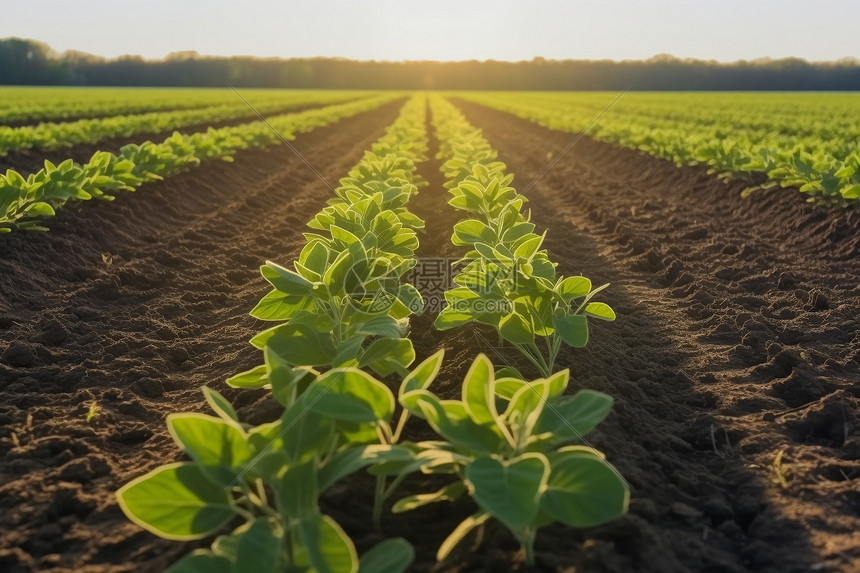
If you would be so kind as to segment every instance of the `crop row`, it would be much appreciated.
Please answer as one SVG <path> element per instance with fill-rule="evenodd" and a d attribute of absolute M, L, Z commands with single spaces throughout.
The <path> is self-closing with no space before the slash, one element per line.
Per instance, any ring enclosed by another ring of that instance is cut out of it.
<path fill-rule="evenodd" d="M 587 130 L 591 136 L 673 161 L 678 165 L 705 165 L 720 177 L 748 182 L 744 195 L 758 189 L 779 186 L 796 188 L 808 195 L 808 200 L 826 205 L 843 205 L 860 200 L 860 117 L 856 98 L 829 94 L 771 96 L 759 94 L 626 94 L 611 109 L 607 109 L 613 98 L 611 94 L 469 93 L 461 96 L 465 99 L 511 113 L 552 129 L 577 133 Z M 605 110 L 599 121 L 592 123 Z"/>
<path fill-rule="evenodd" d="M 297 113 L 276 116 L 264 122 L 259 121 L 187 135 L 176 132 L 161 143 L 148 142 L 123 146 L 119 155 L 101 151 L 96 152 L 86 164 L 80 165 L 69 159 L 56 166 L 47 160 L 43 169 L 25 178 L 12 169 L 0 177 L 0 234 L 14 229 L 45 230 L 43 219 L 52 215 L 69 200 L 112 199 L 118 191 L 132 191 L 147 181 L 159 180 L 198 165 L 201 161 L 215 159 L 230 161 L 236 151 L 278 144 L 281 139 L 293 139 L 295 133 L 303 133 L 353 115 L 373 109 L 400 97 L 396 94 L 386 94 Z"/>
<path fill-rule="evenodd" d="M 5 87 L 0 87 L 0 123 L 15 122 L 63 121 L 70 119 L 101 118 L 118 115 L 209 107 L 235 103 L 237 99 L 236 94 L 230 89 L 125 88 L 41 87 Z M 267 90 L 242 88 L 241 94 L 251 101 L 257 103 L 268 99 L 294 96 L 311 96 L 322 92 L 305 90 Z M 370 95 L 367 91 L 361 95 Z"/>
<path fill-rule="evenodd" d="M 253 110 L 237 97 L 230 103 L 187 110 L 160 111 L 131 115 L 122 115 L 57 123 L 47 122 L 32 126 L 12 127 L 0 126 L 0 156 L 23 149 L 53 150 L 88 143 L 97 143 L 106 139 L 130 137 L 139 133 L 161 133 L 201 124 L 207 124 L 236 119 L 257 119 L 256 112 L 264 113 L 281 112 L 286 108 L 310 104 L 325 105 L 356 98 L 357 94 L 353 92 L 301 92 L 297 94 L 283 93 L 263 98 L 255 102 Z"/>
<path fill-rule="evenodd" d="M 513 174 L 506 174 L 506 165 L 496 160 L 496 154 L 479 130 L 471 126 L 452 104 L 440 97 L 434 97 L 432 103 L 446 179 L 445 186 L 454 197 L 448 203 L 472 217 L 456 224 L 452 240 L 455 245 L 470 248 L 463 259 L 469 262 L 453 280 L 457 286 L 445 293 L 447 305 L 436 320 L 436 327 L 445 330 L 472 322 L 495 328 L 500 339 L 513 345 L 546 376 L 550 376 L 563 341 L 574 347 L 584 347 L 588 339 L 588 317 L 611 321 L 616 318 L 612 309 L 604 303 L 592 302 L 593 297 L 609 285 L 592 289 L 592 282 L 584 277 L 556 277 L 556 265 L 542 247 L 546 234 L 539 235 L 534 232 L 536 227 L 523 212 L 527 199 L 512 187 Z"/>
<path fill-rule="evenodd" d="M 416 263 L 417 233 L 424 223 L 407 209 L 408 201 L 424 183 L 415 171 L 417 163 L 426 159 L 426 101 L 418 95 L 405 104 L 398 119 L 340 184 L 327 206 L 311 220 L 306 245 L 291 269 L 267 262 L 261 272 L 273 288 L 252 311 L 252 316 L 280 323 L 254 337 L 251 343 L 262 350 L 265 364 L 227 380 L 235 388 L 266 388 L 285 410 L 277 421 L 254 426 L 243 425 L 230 403 L 217 392 L 204 386 L 205 398 L 217 416 L 192 413 L 168 416 L 170 434 L 191 460 L 163 466 L 125 486 L 117 493 L 123 511 L 134 521 L 157 535 L 172 539 L 198 539 L 210 536 L 239 516 L 245 523 L 215 539 L 210 548 L 192 552 L 171 568 L 170 572 L 235 571 L 399 572 L 408 568 L 414 552 L 404 539 L 387 539 L 359 557 L 352 541 L 332 518 L 320 512 L 319 497 L 335 482 L 364 469 L 376 479 L 372 520 L 379 530 L 384 507 L 403 482 L 415 489 L 425 480 L 406 480 L 417 473 L 447 476 L 449 483 L 437 491 L 408 495 L 390 506 L 395 514 L 469 495 L 479 510 L 456 527 L 440 547 L 436 557 L 442 561 L 469 532 L 494 517 L 524 545 L 529 563 L 534 561 L 533 545 L 538 528 L 556 521 L 579 527 L 600 524 L 625 512 L 628 494 L 626 484 L 598 450 L 573 444 L 605 418 L 613 403 L 609 396 L 585 390 L 564 397 L 570 377 L 566 370 L 529 382 L 509 368 L 498 369 L 481 353 L 464 377 L 460 399 L 442 399 L 428 389 L 441 372 L 444 351 L 439 351 L 409 371 L 416 354 L 408 337 L 409 316 L 424 311 L 421 295 L 401 279 Z M 470 173 L 495 165 L 493 152 L 470 156 L 464 148 L 478 142 L 462 136 L 475 131 L 436 99 L 433 106 L 438 133 L 454 139 L 447 151 L 469 163 L 462 167 Z M 411 442 L 403 439 L 407 421 L 413 417 L 423 420 L 439 439 Z M 471 180 L 468 175 L 450 186 L 455 189 Z"/>
<path fill-rule="evenodd" d="M 359 571 L 356 547 L 337 523 L 319 510 L 318 496 L 336 481 L 364 467 L 410 462 L 416 452 L 394 444 L 403 426 L 392 431 L 394 399 L 389 388 L 359 368 L 369 368 L 383 376 L 397 371 L 419 386 L 434 378 L 433 362 L 410 376 L 406 368 L 416 357 L 406 333 L 410 314 L 422 312 L 422 300 L 413 286 L 401 283 L 401 276 L 415 265 L 416 232 L 424 223 L 405 208 L 422 183 L 416 172 L 417 163 L 426 159 L 425 106 L 424 98 L 412 97 L 394 124 L 340 183 L 335 196 L 309 224 L 308 240 L 292 270 L 270 262 L 262 267 L 262 274 L 274 289 L 252 310 L 253 317 L 281 323 L 255 337 L 251 343 L 263 350 L 265 364 L 227 380 L 230 385 L 243 388 L 266 387 L 285 410 L 279 421 L 252 427 L 242 425 L 228 401 L 212 389 L 203 389 L 218 417 L 195 414 L 170 415 L 167 422 L 172 436 L 193 461 L 166 465 L 130 483 L 117 492 L 122 508 L 131 519 L 160 536 L 175 539 L 198 539 L 212 534 L 239 515 L 247 522 L 229 534 L 218 537 L 209 550 L 197 550 L 176 564 L 170 571 L 281 571 L 286 570 Z M 403 571 L 412 560 L 412 548 L 403 540 L 387 540 L 362 556 L 360 571 L 385 573 Z M 331 368 L 322 375 L 315 367 Z"/>

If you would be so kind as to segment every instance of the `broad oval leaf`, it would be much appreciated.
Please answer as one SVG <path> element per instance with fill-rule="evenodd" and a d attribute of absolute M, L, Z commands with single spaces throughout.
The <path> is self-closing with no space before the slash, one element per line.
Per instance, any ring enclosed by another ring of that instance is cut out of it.
<path fill-rule="evenodd" d="M 587 317 L 583 315 L 573 314 L 566 315 L 562 312 L 555 312 L 552 321 L 555 330 L 564 342 L 575 348 L 586 346 L 588 341 L 588 330 Z"/>
<path fill-rule="evenodd" d="M 275 533 L 269 521 L 264 518 L 257 518 L 241 536 L 238 541 L 236 565 L 238 571 L 252 571 L 256 573 L 275 573 L 279 570 L 279 553 L 282 541 Z"/>
<path fill-rule="evenodd" d="M 359 566 L 358 573 L 401 573 L 406 570 L 413 561 L 415 556 L 413 546 L 401 537 L 383 540 L 361 556 Z"/>
<path fill-rule="evenodd" d="M 513 532 L 517 533 L 531 524 L 536 519 L 540 506 L 540 500 L 547 483 L 550 472 L 549 463 L 545 455 L 537 453 L 528 453 L 509 460 L 501 461 L 489 456 L 479 456 L 465 468 L 465 477 L 474 490 L 473 497 L 479 506 L 501 522 Z"/>
<path fill-rule="evenodd" d="M 238 416 L 235 410 L 227 399 L 218 392 L 204 385 L 202 388 L 206 401 L 210 406 L 222 419 L 230 421 L 239 422 Z"/>
<path fill-rule="evenodd" d="M 389 420 L 394 410 L 394 396 L 387 386 L 363 371 L 354 368 L 332 369 L 320 376 L 308 389 L 303 396 L 304 401 L 312 411 L 332 419 L 356 422 L 373 422 Z"/>
<path fill-rule="evenodd" d="M 401 397 L 409 391 L 428 388 L 439 372 L 441 368 L 445 351 L 441 349 L 417 366 L 404 378 L 399 390 L 399 396 Z"/>
<path fill-rule="evenodd" d="M 585 308 L 585 312 L 589 315 L 602 320 L 613 321 L 616 319 L 616 314 L 608 304 L 600 302 L 589 303 Z"/>
<path fill-rule="evenodd" d="M 189 462 L 179 462 L 160 467 L 136 479 L 119 489 L 116 494 L 121 509 L 132 522 L 165 539 L 182 540 L 199 539 L 210 535 L 225 525 L 236 515 L 227 490 L 211 481 L 196 464 Z"/>
<path fill-rule="evenodd" d="M 251 458 L 252 454 L 245 434 L 238 423 L 198 413 L 184 413 L 182 414 L 172 414 L 167 417 L 168 430 L 174 440 L 200 467 L 213 481 L 228 487 L 233 485 L 244 464 Z"/>
<path fill-rule="evenodd" d="M 545 409 L 538 421 L 535 431 L 536 434 L 551 433 L 553 442 L 557 443 L 574 440 L 579 440 L 593 430 L 598 424 L 604 420 L 611 410 L 614 401 L 609 395 L 591 390 L 580 390 L 571 397 L 565 397 L 554 403 L 552 408 Z"/>
<path fill-rule="evenodd" d="M 562 455 L 553 461 L 551 472 L 544 497 L 541 501 L 542 510 L 561 523 L 574 527 L 592 527 L 612 520 L 624 514 L 627 510 L 629 499 L 629 489 L 626 483 L 616 469 L 606 462 L 593 455 L 585 453 L 570 452 Z"/>
<path fill-rule="evenodd" d="M 494 425 L 501 422 L 497 421 L 498 416 L 495 409 L 495 399 L 493 387 L 494 381 L 494 367 L 485 354 L 479 354 L 472 364 L 463 381 L 462 392 L 463 403 L 471 419 L 480 425 Z"/>
<path fill-rule="evenodd" d="M 313 284 L 294 272 L 268 260 L 265 265 L 261 266 L 261 273 L 266 280 L 276 289 L 286 294 L 300 296 L 308 296 L 313 294 Z"/>
<path fill-rule="evenodd" d="M 233 569 L 231 561 L 226 557 L 216 554 L 212 551 L 204 549 L 198 549 L 186 555 L 172 566 L 165 570 L 165 573 L 233 573 Z"/>
<path fill-rule="evenodd" d="M 501 320 L 499 324 L 499 333 L 504 339 L 516 344 L 530 344 L 534 342 L 535 335 L 533 327 L 525 317 L 518 313 L 514 312 L 506 315 Z"/>
<path fill-rule="evenodd" d="M 298 565 L 312 566 L 318 573 L 357 573 L 359 565 L 358 555 L 351 540 L 337 523 L 327 515 L 315 514 L 299 521 L 297 527 L 301 543 L 297 551 L 296 560 Z"/>

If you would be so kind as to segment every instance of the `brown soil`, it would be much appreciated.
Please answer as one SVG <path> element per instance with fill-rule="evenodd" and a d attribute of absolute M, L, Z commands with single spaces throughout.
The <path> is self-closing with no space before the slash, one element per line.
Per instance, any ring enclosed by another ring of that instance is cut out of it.
<path fill-rule="evenodd" d="M 209 127 L 218 128 L 235 126 L 259 120 L 257 116 L 249 109 L 247 114 L 243 117 L 217 122 L 201 123 L 163 132 L 144 132 L 125 137 L 107 138 L 95 143 L 81 144 L 73 147 L 52 150 L 22 149 L 0 157 L 0 173 L 5 173 L 7 169 L 13 169 L 26 176 L 42 169 L 46 159 L 57 165 L 68 158 L 80 164 L 88 163 L 93 154 L 99 151 L 106 151 L 118 154 L 123 146 L 130 144 L 141 144 L 146 141 L 162 142 L 175 131 L 186 134 L 206 131 Z M 269 117 L 286 113 L 294 113 L 323 106 L 311 104 L 286 106 L 278 110 L 265 114 Z"/>
<path fill-rule="evenodd" d="M 589 348 L 563 352 L 559 367 L 571 367 L 575 386 L 609 392 L 617 402 L 611 417 L 589 438 L 621 471 L 632 487 L 631 514 L 611 524 L 582 532 L 554 526 L 541 531 L 536 548 L 539 571 L 851 571 L 860 569 L 859 433 L 856 415 L 860 401 L 860 339 L 857 335 L 860 216 L 819 210 L 789 191 L 762 192 L 742 201 L 738 190 L 704 174 L 585 138 L 529 191 L 534 222 L 549 229 L 548 247 L 561 272 L 613 283 L 603 296 L 620 314 L 615 324 L 595 324 Z M 128 522 L 113 502 L 115 488 L 179 454 L 163 427 L 166 413 L 203 409 L 200 384 L 224 390 L 223 378 L 259 363 L 259 354 L 244 342 L 263 326 L 246 315 L 266 289 L 256 269 L 265 258 L 288 262 L 298 254 L 303 226 L 331 192 L 284 149 L 241 154 L 235 164 L 215 164 L 119 198 L 113 205 L 87 205 L 61 212 L 46 235 L 15 234 L 0 243 L 0 571 L 160 571 L 191 546 L 160 540 Z M 524 571 L 515 541 L 500 527 L 491 523 L 446 564 L 435 565 L 435 549 L 459 521 L 475 510 L 469 500 L 383 517 L 384 536 L 403 535 L 417 547 L 416 571 Z M 523 188 L 571 138 L 477 106 L 458 102 L 496 148 Z M 299 137 L 295 143 L 331 182 L 344 174 L 395 115 L 394 105 Z M 412 335 L 419 359 L 444 346 L 448 361 L 434 388 L 446 398 L 458 394 L 458 383 L 477 351 L 500 361 L 517 358 L 498 354 L 487 332 L 468 328 L 440 334 L 429 315 L 413 319 Z M 419 253 L 423 259 L 460 256 L 448 239 L 459 214 L 448 206 L 437 161 L 430 160 L 420 170 L 430 182 L 410 207 L 428 222 Z M 327 491 L 323 504 L 365 551 L 380 537 L 370 532 L 371 479 L 356 475 Z M 226 392 L 247 419 L 255 418 L 260 392 Z M 401 495 L 438 488 L 438 481 L 419 477 L 401 488 Z M 780 450 L 787 489 L 778 485 L 772 463 Z M 103 413 L 89 424 L 83 420 L 94 398 Z M 429 437 L 418 423 L 408 426 L 409 438 Z"/>
<path fill-rule="evenodd" d="M 860 405 L 860 212 L 834 212 L 810 206 L 793 190 L 758 192 L 742 200 L 739 185 L 725 185 L 696 168 L 679 169 L 668 162 L 584 138 L 528 192 L 534 222 L 549 229 L 547 246 L 563 274 L 583 274 L 598 283 L 613 283 L 602 297 L 618 311 L 618 322 L 596 324 L 587 349 L 566 352 L 559 366 L 570 366 L 575 386 L 605 391 L 616 399 L 615 411 L 590 441 L 605 451 L 632 485 L 631 514 L 611 524 L 583 533 L 554 528 L 539 535 L 538 557 L 546 566 L 576 566 L 578 571 L 860 571 L 860 428 L 857 417 Z M 554 155 L 574 138 L 480 106 L 458 102 L 471 122 L 481 127 L 523 190 Z M 780 487 L 773 464 L 780 451 L 787 487 Z"/>
<path fill-rule="evenodd" d="M 15 233 L 0 240 L 0 511 L 0 571 L 161 571 L 189 548 L 185 545 L 159 539 L 128 522 L 115 503 L 113 491 L 134 477 L 178 456 L 163 420 L 171 412 L 204 410 L 199 387 L 205 383 L 223 390 L 225 378 L 256 365 L 261 357 L 246 341 L 265 326 L 246 314 L 267 290 L 257 268 L 266 259 L 288 262 L 297 256 L 304 241 L 300 233 L 332 191 L 284 146 L 272 150 L 241 153 L 233 164 L 217 162 L 121 196 L 112 203 L 81 204 L 64 209 L 52 220 L 49 234 Z M 398 102 L 298 137 L 293 145 L 334 184 L 396 117 Z M 250 416 L 259 392 L 226 392 Z M 84 420 L 93 400 L 101 407 L 101 414 L 89 423 Z"/>

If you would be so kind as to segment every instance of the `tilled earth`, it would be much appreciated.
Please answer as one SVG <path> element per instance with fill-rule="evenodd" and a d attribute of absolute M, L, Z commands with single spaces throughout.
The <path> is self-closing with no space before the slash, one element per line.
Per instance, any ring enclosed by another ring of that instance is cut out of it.
<path fill-rule="evenodd" d="M 588 440 L 606 453 L 632 486 L 631 512 L 614 523 L 582 532 L 553 526 L 541 531 L 536 548 L 540 571 L 860 571 L 860 434 L 857 417 L 860 405 L 860 218 L 856 211 L 830 211 L 810 206 L 794 190 L 761 191 L 741 200 L 739 186 L 726 185 L 696 168 L 685 168 L 585 137 L 528 190 L 534 223 L 549 230 L 546 244 L 561 273 L 613 284 L 600 296 L 618 311 L 617 322 L 596 324 L 588 348 L 563 351 L 557 367 L 571 367 L 573 385 L 611 393 L 616 403 L 612 415 Z M 267 289 L 256 269 L 266 258 L 289 264 L 300 251 L 304 226 L 332 192 L 285 148 L 240 154 L 234 164 L 215 163 L 119 198 L 112 204 L 87 204 L 63 210 L 45 235 L 15 233 L 0 242 L 0 571 L 160 571 L 192 546 L 157 539 L 125 520 L 112 493 L 130 479 L 179 456 L 163 425 L 167 413 L 203 409 L 200 384 L 224 389 L 224 378 L 257 364 L 260 356 L 245 342 L 264 326 L 246 314 Z M 474 507 L 465 501 L 384 518 L 384 535 L 403 535 L 417 547 L 416 571 L 499 571 L 524 569 L 515 541 L 492 523 L 445 564 L 435 565 L 435 548 Z M 476 105 L 457 101 L 471 122 L 481 127 L 522 190 L 572 138 Z M 344 174 L 396 116 L 397 103 L 299 137 L 293 144 L 333 183 Z M 413 336 L 419 360 L 444 346 L 448 359 L 436 391 L 452 398 L 469 363 L 481 350 L 498 362 L 517 359 L 488 343 L 482 330 L 432 331 L 432 315 L 413 320 Z M 430 182 L 410 207 L 428 222 L 419 253 L 422 260 L 458 257 L 448 238 L 459 214 L 448 206 L 437 159 L 430 159 L 420 170 Z M 332 487 L 323 504 L 364 550 L 378 539 L 369 532 L 372 482 L 359 476 Z M 259 409 L 259 392 L 226 392 L 250 420 Z M 437 487 L 420 479 L 403 486 L 403 495 Z M 98 416 L 85 421 L 92 403 L 101 407 Z"/>

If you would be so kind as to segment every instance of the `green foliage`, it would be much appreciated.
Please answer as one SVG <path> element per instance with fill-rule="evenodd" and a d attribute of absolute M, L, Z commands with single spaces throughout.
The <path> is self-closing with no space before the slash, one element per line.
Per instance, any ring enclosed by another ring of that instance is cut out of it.
<path fill-rule="evenodd" d="M 611 409 L 612 398 L 598 392 L 582 390 L 571 396 L 563 394 L 568 384 L 569 372 L 565 370 L 549 377 L 528 382 L 519 378 L 495 378 L 493 363 L 481 354 L 473 363 L 463 382 L 461 400 L 442 400 L 423 386 L 406 388 L 399 396 L 400 405 L 413 415 L 425 419 L 445 441 L 424 442 L 417 444 L 421 472 L 454 474 L 460 480 L 437 492 L 403 499 L 395 504 L 394 511 L 406 511 L 431 503 L 455 499 L 468 491 L 482 511 L 463 522 L 440 547 L 437 557 L 442 561 L 468 531 L 490 517 L 502 522 L 525 547 L 529 562 L 533 560 L 533 545 L 538 528 L 556 521 L 575 527 L 588 527 L 609 521 L 626 512 L 629 494 L 626 482 L 598 451 L 588 446 L 570 444 L 580 441 L 604 419 Z"/>
<path fill-rule="evenodd" d="M 96 152 L 88 163 L 80 166 L 69 159 L 56 166 L 46 160 L 44 169 L 25 178 L 12 169 L 0 177 L 0 233 L 9 232 L 14 228 L 33 230 L 46 230 L 42 222 L 69 201 L 97 199 L 112 200 L 118 191 L 130 191 L 149 181 L 159 180 L 198 165 L 202 161 L 216 159 L 231 161 L 234 153 L 240 150 L 277 144 L 280 140 L 265 123 L 257 121 L 236 126 L 210 130 L 186 136 L 176 132 L 161 143 L 148 142 L 125 145 L 118 156 L 107 152 Z M 277 116 L 268 120 L 269 124 L 276 129 L 287 139 L 294 139 L 294 134 L 304 132 L 380 106 L 397 98 L 397 94 L 385 94 L 296 113 Z M 329 96 L 322 95 L 323 102 Z"/>
<path fill-rule="evenodd" d="M 616 316 L 608 305 L 591 301 L 594 296 L 608 285 L 592 288 L 590 280 L 584 277 L 556 277 L 555 266 L 542 246 L 545 236 L 534 233 L 535 226 L 522 211 L 527 199 L 510 186 L 514 175 L 505 174 L 505 165 L 495 160 L 495 153 L 478 130 L 474 129 L 451 104 L 440 98 L 433 98 L 431 102 L 436 127 L 442 142 L 440 156 L 447 159 L 442 166 L 453 198 L 448 203 L 474 217 L 455 224 L 452 243 L 469 248 L 462 261 L 468 263 L 454 279 L 457 286 L 445 293 L 447 305 L 436 319 L 435 326 L 443 331 L 471 322 L 492 326 L 501 339 L 515 347 L 532 362 L 542 375 L 549 376 L 563 342 L 574 347 L 584 347 L 588 339 L 588 318 L 612 321 Z"/>
<path fill-rule="evenodd" d="M 232 408 L 220 394 L 208 388 L 204 391 L 217 416 L 192 413 L 168 416 L 168 428 L 176 444 L 187 454 L 191 461 L 168 464 L 130 482 L 116 493 L 122 509 L 131 520 L 160 537 L 179 540 L 199 539 L 213 535 L 237 517 L 245 521 L 229 534 L 217 537 L 209 550 L 197 550 L 169 569 L 174 572 L 202 570 L 249 571 L 281 571 L 285 570 L 333 572 L 380 571 L 383 565 L 391 571 L 404 571 L 412 559 L 411 547 L 402 540 L 390 540 L 368 553 L 368 563 L 361 565 L 351 540 L 331 518 L 320 512 L 318 496 L 339 479 L 365 467 L 410 455 L 402 446 L 376 443 L 380 432 L 389 434 L 395 398 L 387 387 L 360 370 L 346 368 L 313 375 L 304 392 L 281 398 L 286 410 L 278 421 L 250 427 L 235 420 Z M 306 371 L 299 371 L 292 379 L 303 377 Z"/>
<path fill-rule="evenodd" d="M 598 124 L 589 125 L 618 94 L 598 93 L 459 93 L 457 94 L 468 100 L 512 113 L 552 129 L 577 133 L 589 128 L 590 136 L 667 159 L 679 165 L 706 165 L 709 172 L 725 180 L 740 180 L 748 184 L 742 195 L 748 195 L 758 189 L 778 186 L 796 188 L 808 196 L 808 201 L 828 206 L 853 205 L 860 197 L 860 146 L 860 126 L 856 98 L 831 94 L 665 94 L 631 93 L 625 95 Z"/>
<path fill-rule="evenodd" d="M 423 312 L 423 299 L 413 286 L 402 283 L 402 276 L 416 264 L 415 250 L 418 246 L 417 229 L 423 228 L 423 222 L 408 211 L 406 204 L 424 183 L 416 174 L 416 163 L 425 159 L 426 137 L 424 126 L 425 102 L 416 96 L 405 105 L 397 121 L 341 182 L 329 204 L 308 223 L 313 232 L 304 234 L 308 240 L 292 270 L 269 261 L 260 270 L 273 288 L 250 313 L 258 319 L 282 323 L 255 336 L 250 342 L 267 353 L 265 370 L 258 368 L 233 378 L 227 382 L 242 387 L 270 385 L 274 363 L 296 366 L 368 368 L 382 376 L 397 372 L 404 374 L 416 355 L 407 337 L 409 315 Z"/>
<path fill-rule="evenodd" d="M 414 264 L 415 231 L 424 225 L 405 209 L 421 182 L 414 171 L 426 152 L 423 97 L 407 102 L 396 122 L 343 181 L 328 206 L 309 223 L 313 231 L 292 270 L 271 262 L 261 267 L 262 275 L 273 288 L 251 313 L 258 318 L 280 322 L 251 340 L 263 352 L 264 364 L 227 380 L 235 388 L 267 388 L 284 410 L 277 420 L 253 426 L 243 422 L 231 403 L 215 390 L 203 386 L 204 397 L 215 415 L 188 413 L 168 415 L 168 431 L 188 461 L 168 464 L 132 481 L 117 492 L 120 507 L 131 520 L 160 537 L 179 540 L 199 539 L 219 534 L 208 549 L 196 549 L 170 568 L 171 573 L 268 571 L 382 573 L 406 571 L 415 554 L 403 539 L 386 539 L 360 557 L 348 535 L 320 506 L 320 496 L 338 481 L 363 469 L 377 478 L 373 522 L 379 527 L 383 506 L 407 477 L 417 472 L 451 475 L 456 479 L 438 491 L 404 497 L 391 508 L 397 513 L 470 495 L 481 510 L 454 529 L 437 553 L 440 560 L 471 530 L 492 518 L 501 521 L 524 546 L 531 564 L 537 529 L 555 521 L 574 526 L 590 526 L 615 518 L 627 509 L 627 486 L 596 449 L 574 444 L 606 417 L 613 401 L 604 394 L 584 390 L 566 397 L 567 370 L 528 383 L 510 370 L 498 377 L 492 362 L 480 354 L 463 380 L 461 400 L 441 400 L 428 389 L 441 372 L 444 350 L 436 353 L 410 371 L 415 355 L 406 333 L 410 313 L 421 310 L 421 297 L 413 287 L 401 283 L 402 274 Z M 541 237 L 514 210 L 484 205 L 507 225 L 488 248 L 509 250 L 516 264 L 553 268 L 540 250 Z M 585 278 L 552 283 L 552 294 L 566 304 L 581 298 L 580 308 L 602 318 L 614 317 L 609 308 L 586 300 L 593 291 Z M 401 440 L 405 425 L 413 416 L 425 420 L 441 439 L 415 443 Z M 455 235 L 480 252 L 485 230 L 472 223 L 460 225 Z M 365 370 L 402 376 L 397 393 Z M 506 317 L 500 330 L 512 340 L 526 332 Z"/>
<path fill-rule="evenodd" d="M 101 102 L 102 116 L 92 119 L 82 119 L 65 122 L 44 122 L 16 127 L 0 126 L 0 156 L 23 149 L 53 150 L 83 144 L 93 144 L 109 138 L 129 137 L 141 133 L 156 133 L 239 119 L 257 120 L 256 111 L 265 114 L 281 112 L 286 108 L 312 104 L 332 104 L 359 97 L 360 92 L 290 92 L 254 93 L 253 99 L 254 111 L 230 90 L 229 97 L 214 105 L 206 105 L 206 98 L 183 102 L 185 106 L 196 104 L 192 109 L 157 110 L 128 115 L 107 115 L 124 109 L 116 107 L 115 102 Z M 78 101 L 78 113 L 93 113 L 90 102 Z M 55 101 L 49 100 L 43 104 L 43 111 L 57 105 Z M 181 102 L 170 96 L 169 100 L 178 108 L 183 107 Z M 132 106 L 129 111 L 133 113 L 138 110 Z M 66 113 L 77 113 L 73 108 Z"/>
<path fill-rule="evenodd" d="M 395 396 L 386 385 L 357 368 L 336 368 L 322 374 L 305 368 L 286 369 L 272 387 L 273 396 L 285 409 L 278 421 L 252 426 L 238 422 L 233 408 L 218 392 L 204 387 L 205 397 L 216 415 L 175 414 L 168 417 L 169 434 L 191 460 L 165 465 L 125 485 L 117 494 L 122 510 L 136 523 L 159 536 L 180 541 L 212 536 L 237 517 L 245 521 L 229 534 L 217 537 L 209 550 L 195 550 L 170 570 L 190 572 L 202 567 L 228 570 L 365 571 L 403 571 L 412 560 L 412 548 L 403 540 L 386 540 L 359 560 L 351 541 L 334 521 L 320 511 L 318 498 L 334 483 L 364 468 L 378 478 L 378 507 L 391 496 L 402 481 L 415 471 L 452 475 L 456 480 L 439 491 L 405 497 L 393 505 L 393 512 L 412 511 L 427 504 L 455 500 L 468 492 L 481 510 L 458 526 L 439 549 L 438 558 L 443 560 L 468 531 L 492 517 L 504 524 L 532 555 L 537 529 L 555 521 L 576 527 L 588 527 L 608 521 L 627 511 L 628 487 L 615 469 L 595 449 L 577 444 L 607 416 L 612 404 L 611 397 L 585 389 L 567 396 L 568 370 L 530 382 L 517 377 L 496 378 L 492 362 L 480 354 L 463 380 L 460 400 L 441 400 L 428 389 L 440 372 L 444 353 L 440 350 L 403 377 L 397 398 L 402 408 L 395 428 Z M 441 439 L 415 443 L 398 441 L 410 416 L 426 420 Z"/>

